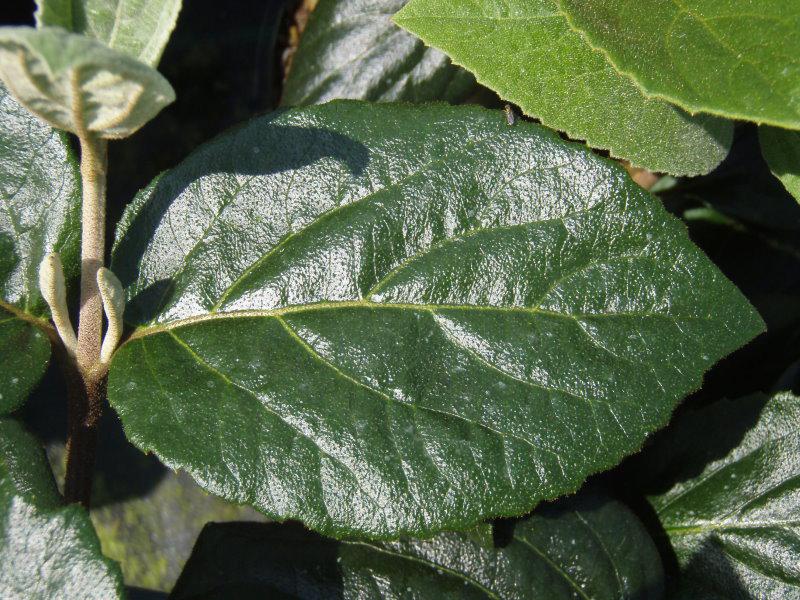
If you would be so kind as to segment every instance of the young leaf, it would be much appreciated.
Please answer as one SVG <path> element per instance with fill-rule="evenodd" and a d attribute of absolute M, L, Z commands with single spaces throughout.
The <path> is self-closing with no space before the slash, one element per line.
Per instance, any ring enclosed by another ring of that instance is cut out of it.
<path fill-rule="evenodd" d="M 382 537 L 466 527 L 487 516 L 525 514 L 539 501 L 575 490 L 588 474 L 613 466 L 667 420 L 678 400 L 699 385 L 704 369 L 760 332 L 763 324 L 747 302 L 688 239 L 685 228 L 615 165 L 535 124 L 508 125 L 504 112 L 469 107 L 386 105 L 341 101 L 264 117 L 209 144 L 143 191 L 125 218 L 116 242 L 113 270 L 128 287 L 130 300 L 125 317 L 140 327 L 113 359 L 108 394 L 134 444 L 193 475 L 206 489 L 240 503 L 250 503 L 275 519 L 295 518 L 324 533 Z"/>
<path fill-rule="evenodd" d="M 707 116 L 693 117 L 664 102 L 646 98 L 632 82 L 615 71 L 601 54 L 592 49 L 579 34 L 570 29 L 565 15 L 559 11 L 556 0 L 484 0 L 469 2 L 458 0 L 413 0 L 394 17 L 396 22 L 432 45 L 442 49 L 458 63 L 474 73 L 479 81 L 520 106 L 525 113 L 594 147 L 609 150 L 612 155 L 653 171 L 684 175 L 707 173 L 722 161 L 731 145 L 732 127 L 731 123 Z"/>
<path fill-rule="evenodd" d="M 58 252 L 69 276 L 76 276 L 79 266 L 80 210 L 81 197 L 78 167 L 64 136 L 43 124 L 15 101 L 0 84 L 0 200 L 3 206 L 0 212 L 0 414 L 9 412 L 23 403 L 44 372 L 50 356 L 50 344 L 45 333 L 52 330 L 46 321 L 48 310 L 38 290 L 38 274 L 40 262 L 50 252 Z"/>
<path fill-rule="evenodd" d="M 691 2 L 654 0 L 607 0 L 603 2 L 587 2 L 583 0 L 557 0 L 574 27 L 585 34 L 590 43 L 602 49 L 616 68 L 631 77 L 646 93 L 675 103 L 692 112 L 701 111 L 729 118 L 747 120 L 800 130 L 800 36 L 800 3 L 781 0 L 742 1 L 738 0 L 695 0 Z"/>
<path fill-rule="evenodd" d="M 769 127 L 763 127 L 758 130 L 763 154 L 769 165 L 771 170 L 780 180 L 788 191 L 800 202 L 800 132 L 791 131 Z"/>
<path fill-rule="evenodd" d="M 393 543 L 358 541 L 333 542 L 295 526 L 245 523 L 211 524 L 204 529 L 171 596 L 172 600 L 223 598 L 291 598 L 301 600 L 355 597 L 374 600 L 409 598 L 438 600 L 444 598 L 544 600 L 579 599 L 611 600 L 638 599 L 659 600 L 662 596 L 662 566 L 653 542 L 635 516 L 620 503 L 602 497 L 586 495 L 540 508 L 533 516 L 509 527 L 507 542 L 494 546 L 491 527 L 485 525 L 470 533 L 444 533 L 430 540 L 404 540 Z"/>
<path fill-rule="evenodd" d="M 110 49 L 100 42 L 56 28 L 33 29 L 25 27 L 0 27 L 0 77 L 14 96 L 29 110 L 55 127 L 80 135 L 96 134 L 104 138 L 123 138 L 133 133 L 174 100 L 174 93 L 168 82 L 155 70 L 124 54 Z"/>
<path fill-rule="evenodd" d="M 759 395 L 735 401 L 725 400 L 681 417 L 657 447 L 655 459 L 661 461 L 660 473 L 673 473 L 679 483 L 650 499 L 675 550 L 682 569 L 683 586 L 689 598 L 794 598 L 800 594 L 800 523 L 797 516 L 800 509 L 800 468 L 797 457 L 800 444 L 800 398 L 784 392 L 769 399 Z"/>
<path fill-rule="evenodd" d="M 99 543 L 88 515 L 79 505 L 62 505 L 44 453 L 35 439 L 14 420 L 0 419 L 0 597 L 5 599 L 42 598 L 57 598 L 67 600 L 105 600 L 123 597 L 122 576 L 116 564 L 102 556 Z"/>
<path fill-rule="evenodd" d="M 181 0 L 37 0 L 36 22 L 38 27 L 58 27 L 99 40 L 109 47 L 132 57 L 153 67 L 157 65 L 176 22 L 181 6 Z"/>
<path fill-rule="evenodd" d="M 339 98 L 346 98 L 377 101 L 402 100 L 416 102 L 439 100 L 457 103 L 476 90 L 474 78 L 464 70 L 452 65 L 448 57 L 437 50 L 426 48 L 424 44 L 392 23 L 390 17 L 405 4 L 407 0 L 321 0 L 310 17 L 284 87 L 282 104 L 292 106 L 320 103 Z"/>

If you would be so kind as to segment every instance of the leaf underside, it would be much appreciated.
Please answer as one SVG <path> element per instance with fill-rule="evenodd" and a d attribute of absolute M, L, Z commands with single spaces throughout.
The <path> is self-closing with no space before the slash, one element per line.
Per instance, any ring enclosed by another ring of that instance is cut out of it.
<path fill-rule="evenodd" d="M 617 600 L 640 598 L 661 599 L 663 574 L 657 550 L 637 518 L 618 502 L 592 495 L 585 495 L 539 509 L 532 517 L 509 526 L 502 544 L 494 545 L 491 526 L 483 526 L 469 533 L 444 533 L 430 540 L 404 540 L 392 543 L 362 541 L 334 542 L 293 526 L 245 523 L 211 524 L 204 529 L 171 596 L 172 600 L 224 598 L 291 598 L 301 600 L 324 598 L 398 599 L 405 598 L 433 599 L 452 598 L 542 600 L 582 599 Z"/>
<path fill-rule="evenodd" d="M 455 62 L 473 72 L 480 82 L 521 107 L 523 111 L 548 126 L 565 132 L 573 138 L 585 140 L 590 146 L 609 150 L 612 155 L 653 171 L 682 175 L 695 175 L 709 172 L 726 157 L 732 141 L 732 123 L 704 115 L 693 117 L 668 103 L 645 97 L 632 81 L 616 72 L 602 54 L 592 49 L 580 34 L 571 29 L 565 15 L 559 10 L 556 0 L 486 0 L 467 2 L 460 0 L 413 0 L 394 17 L 396 22 L 432 45 L 445 51 Z"/>
<path fill-rule="evenodd" d="M 800 566 L 796 558 L 800 555 L 800 464 L 797 459 L 800 446 L 800 398 L 784 392 L 769 399 L 759 395 L 734 401 L 724 400 L 699 411 L 681 416 L 657 450 L 665 455 L 664 465 L 681 475 L 677 483 L 665 492 L 650 498 L 676 553 L 682 569 L 682 584 L 685 598 L 800 598 Z M 699 449 L 698 439 L 708 440 Z M 718 432 L 710 440 L 707 432 Z"/>
<path fill-rule="evenodd" d="M 154 69 L 124 53 L 111 49 L 99 41 L 55 27 L 36 29 L 25 27 L 0 27 L 0 77 L 14 97 L 33 113 L 52 126 L 83 137 L 91 135 L 112 139 L 127 137 L 136 131 L 176 98 L 168 82 Z"/>
<path fill-rule="evenodd" d="M 763 324 L 748 303 L 688 239 L 685 229 L 616 165 L 533 124 L 507 125 L 504 113 L 468 107 L 380 105 L 344 101 L 263 117 L 209 144 L 143 191 L 123 219 L 114 251 L 114 269 L 129 289 L 128 319 L 139 328 L 113 359 L 108 396 L 121 416 L 129 438 L 173 467 L 186 469 L 205 488 L 233 501 L 251 504 L 275 519 L 296 518 L 324 534 L 382 537 L 466 527 L 487 516 L 524 514 L 539 501 L 575 490 L 588 474 L 613 466 L 667 420 L 677 401 L 700 384 L 702 373 L 720 358 L 759 333 Z"/>
<path fill-rule="evenodd" d="M 407 0 L 321 0 L 311 15 L 284 85 L 282 104 L 288 106 L 315 104 L 342 98 L 376 101 L 399 101 L 422 102 L 438 100 L 457 103 L 473 93 L 478 87 L 470 74 L 461 68 L 452 65 L 448 57 L 438 50 L 426 48 L 422 42 L 391 23 L 391 16 L 405 4 Z"/>
<path fill-rule="evenodd" d="M 38 267 L 45 255 L 53 250 L 60 253 L 67 277 L 75 276 L 79 268 L 80 206 L 80 188 L 78 168 L 64 136 L 41 123 L 21 106 L 0 85 L 0 216 L 0 414 L 9 412 L 21 404 L 42 376 L 50 356 L 50 344 L 41 328 L 47 326 L 39 319 L 47 316 L 47 308 L 38 290 Z"/>
<path fill-rule="evenodd" d="M 153 67 L 157 65 L 176 22 L 181 6 L 181 0 L 36 0 L 37 5 L 36 20 L 38 27 L 58 27 L 96 39 L 113 49 L 129 55 Z"/>
<path fill-rule="evenodd" d="M 15 421 L 0 418 L 0 596 L 5 600 L 37 598 L 57 598 L 67 600 L 106 600 L 124 597 L 121 572 L 116 564 L 102 556 L 99 543 L 86 510 L 76 505 L 63 506 L 44 453 L 37 441 Z"/>
<path fill-rule="evenodd" d="M 701 111 L 728 117 L 800 130 L 800 22 L 800 3 L 782 0 L 695 0 L 691 2 L 652 0 L 607 0 L 603 2 L 586 2 L 582 0 L 557 0 L 573 26 L 585 34 L 590 43 L 601 49 L 619 70 L 633 78 L 645 93 L 663 98 L 693 112 Z"/>

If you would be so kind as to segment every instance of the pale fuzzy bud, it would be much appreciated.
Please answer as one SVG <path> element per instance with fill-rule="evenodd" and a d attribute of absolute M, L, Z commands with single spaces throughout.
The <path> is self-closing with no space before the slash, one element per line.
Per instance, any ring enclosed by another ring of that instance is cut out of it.
<path fill-rule="evenodd" d="M 54 324 L 68 354 L 74 358 L 77 346 L 77 338 L 69 317 L 66 299 L 66 288 L 62 265 L 58 253 L 49 253 L 40 264 L 39 275 L 39 284 L 41 293 L 50 308 Z"/>
<path fill-rule="evenodd" d="M 123 286 L 117 277 L 108 268 L 100 268 L 97 273 L 97 281 L 104 309 L 108 323 L 108 327 L 102 343 L 100 358 L 100 362 L 104 364 L 109 363 L 112 355 L 118 344 L 123 332 L 123 316 L 125 305 L 125 296 Z"/>

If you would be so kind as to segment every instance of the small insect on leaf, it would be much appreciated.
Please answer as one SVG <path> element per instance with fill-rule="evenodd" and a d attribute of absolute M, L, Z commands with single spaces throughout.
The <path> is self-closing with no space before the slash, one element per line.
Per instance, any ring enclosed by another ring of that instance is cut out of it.
<path fill-rule="evenodd" d="M 504 108 L 508 125 L 512 126 L 515 125 L 517 118 L 514 110 L 510 104 L 506 104 Z"/>

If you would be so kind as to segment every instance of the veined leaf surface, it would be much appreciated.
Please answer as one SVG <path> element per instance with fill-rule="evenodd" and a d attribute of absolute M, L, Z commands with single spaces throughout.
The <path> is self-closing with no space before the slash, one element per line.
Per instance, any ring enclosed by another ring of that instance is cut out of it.
<path fill-rule="evenodd" d="M 578 33 L 570 29 L 566 16 L 559 10 L 556 0 L 413 0 L 394 17 L 396 22 L 432 45 L 445 51 L 453 60 L 475 74 L 479 82 L 494 90 L 502 97 L 519 105 L 525 113 L 594 147 L 609 150 L 612 155 L 653 171 L 684 175 L 706 174 L 724 159 L 732 143 L 732 124 L 710 116 L 693 117 L 666 102 L 646 98 L 632 81 L 616 72 L 602 54 L 592 49 Z"/>
<path fill-rule="evenodd" d="M 139 328 L 113 359 L 108 394 L 134 444 L 189 472 L 210 491 L 257 508 L 277 519 L 296 518 L 322 533 L 382 537 L 466 527 L 487 516 L 525 514 L 539 501 L 575 490 L 588 474 L 613 466 L 667 420 L 678 400 L 697 387 L 707 367 L 760 332 L 763 323 L 747 302 L 688 239 L 685 228 L 630 179 L 621 167 L 534 124 L 508 125 L 503 112 L 464 107 L 333 103 L 263 117 L 209 144 L 143 190 L 123 221 L 114 250 L 114 269 L 129 289 L 128 319 Z"/>
<path fill-rule="evenodd" d="M 11 411 L 24 401 L 43 374 L 50 356 L 50 344 L 46 335 L 48 309 L 38 290 L 38 269 L 41 261 L 47 253 L 55 251 L 61 255 L 67 277 L 77 274 L 79 264 L 80 218 L 80 186 L 78 168 L 64 136 L 39 121 L 15 101 L 0 84 L 0 242 L 0 414 Z"/>
<path fill-rule="evenodd" d="M 437 600 L 446 599 L 587 600 L 661 599 L 664 578 L 658 553 L 647 532 L 632 513 L 618 502 L 589 494 L 542 507 L 531 517 L 496 532 L 504 536 L 501 546 L 494 544 L 492 526 L 484 525 L 469 533 L 444 533 L 430 540 L 405 540 L 387 543 L 355 541 L 335 542 L 293 526 L 245 523 L 211 524 L 204 529 L 171 596 L 172 600 L 224 598 L 290 598 L 300 600 L 323 598 L 358 598 L 364 600 L 404 599 Z"/>
<path fill-rule="evenodd" d="M 466 71 L 452 64 L 447 56 L 438 50 L 425 47 L 422 41 L 402 30 L 391 21 L 391 16 L 406 4 L 406 0 L 321 0 L 310 16 L 284 87 L 282 103 L 288 106 L 312 104 L 343 98 L 377 101 L 402 101 L 421 102 L 440 100 L 456 103 L 477 89 L 474 78 Z"/>
<path fill-rule="evenodd" d="M 662 467 L 658 472 L 678 474 L 678 482 L 665 492 L 650 498 L 676 553 L 682 569 L 683 597 L 695 599 L 761 598 L 800 598 L 800 519 L 800 462 L 797 457 L 800 446 L 800 400 L 792 394 L 782 393 L 768 399 L 759 395 L 735 401 L 725 400 L 682 417 L 657 448 Z M 729 442 L 735 436 L 739 438 L 733 445 Z"/>
<path fill-rule="evenodd" d="M 109 47 L 129 55 L 153 67 L 157 65 L 176 22 L 181 6 L 181 0 L 37 0 L 36 22 L 38 27 L 58 27 L 99 40 Z"/>
<path fill-rule="evenodd" d="M 86 510 L 77 505 L 63 506 L 43 450 L 35 438 L 23 430 L 18 422 L 8 419 L 0 419 L 0 596 L 5 600 L 20 600 L 34 598 L 57 598 L 67 600 L 108 600 L 124 597 L 121 573 L 118 566 L 101 555 L 100 545 Z"/>
<path fill-rule="evenodd" d="M 588 2 L 584 0 L 557 0 L 573 26 L 585 34 L 590 43 L 603 50 L 618 70 L 630 76 L 646 93 L 675 103 L 692 112 L 705 112 L 731 118 L 800 130 L 800 13 L 800 2 L 781 0 L 606 0 L 602 2 Z"/>

